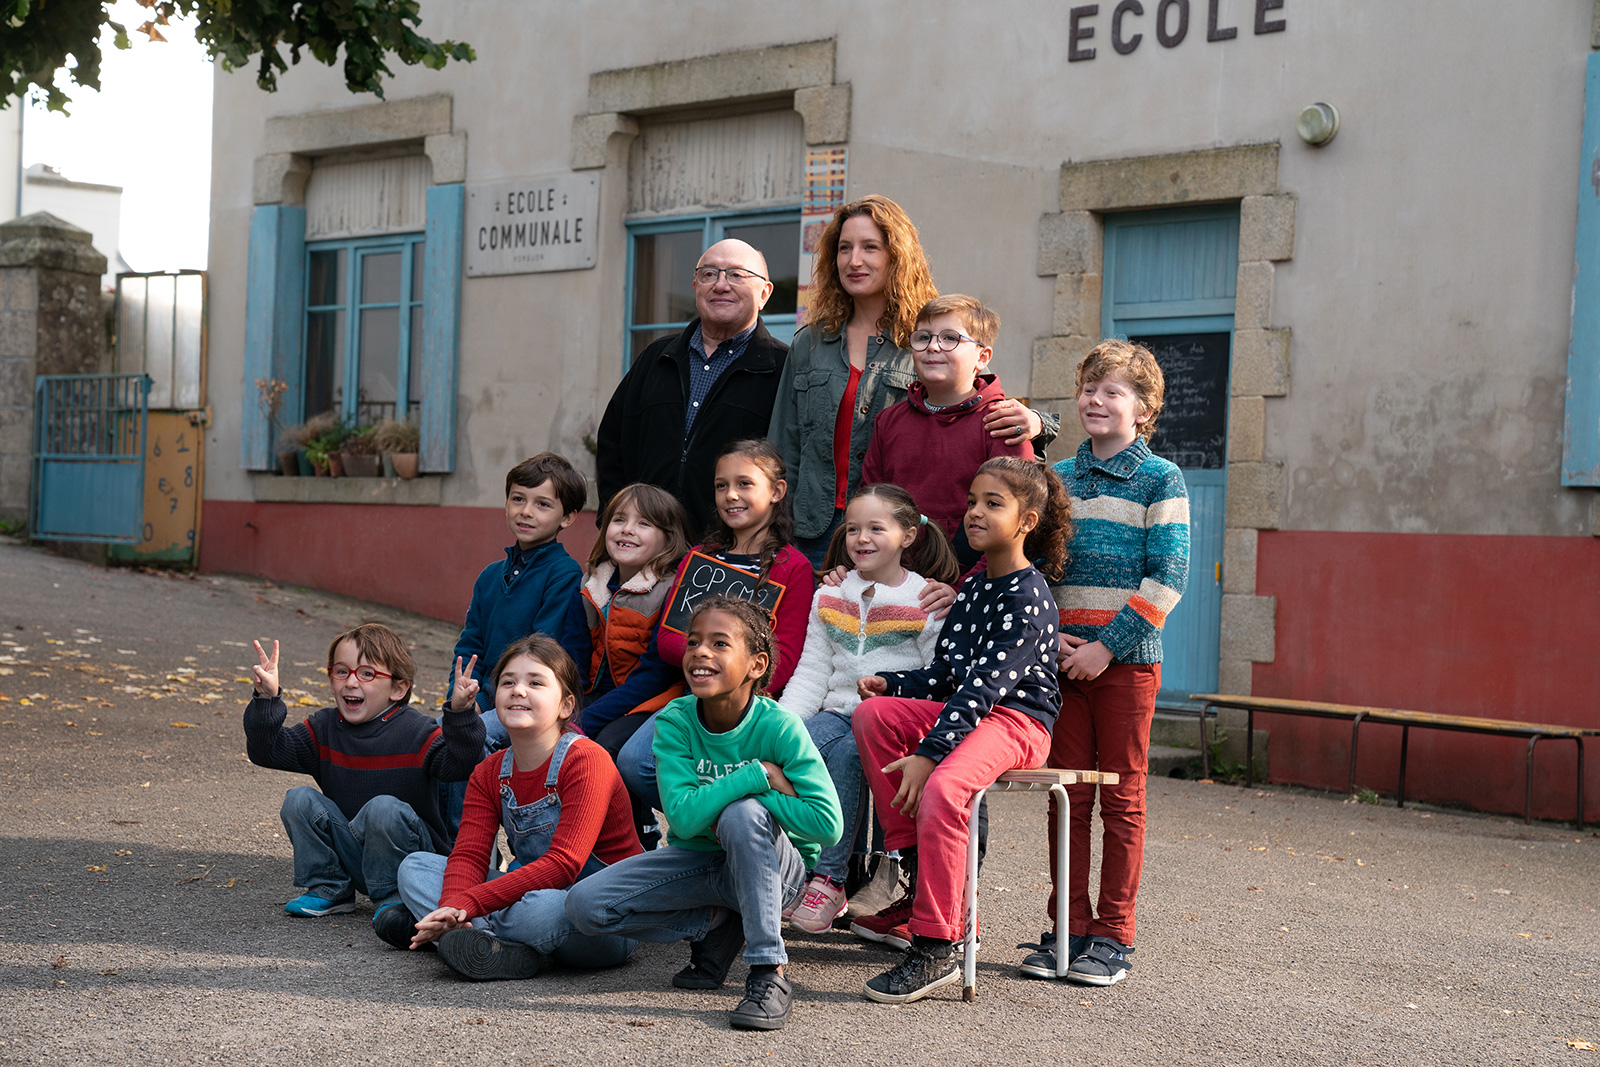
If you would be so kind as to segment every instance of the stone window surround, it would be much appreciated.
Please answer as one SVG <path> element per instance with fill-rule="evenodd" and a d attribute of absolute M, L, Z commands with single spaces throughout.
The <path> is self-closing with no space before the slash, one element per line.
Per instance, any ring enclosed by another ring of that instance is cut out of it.
<path fill-rule="evenodd" d="M 1041 401 L 1070 399 L 1077 365 L 1100 338 L 1105 214 L 1120 211 L 1231 202 L 1240 204 L 1240 229 L 1226 458 L 1227 482 L 1218 690 L 1225 693 L 1250 694 L 1253 663 L 1274 661 L 1276 598 L 1256 595 L 1257 531 L 1280 528 L 1284 493 L 1283 461 L 1264 455 L 1265 399 L 1286 396 L 1290 381 L 1290 329 L 1271 324 L 1275 263 L 1292 259 L 1297 197 L 1278 187 L 1279 146 L 1276 142 L 1161 155 L 1063 164 L 1060 174 L 1059 213 L 1043 215 L 1039 225 L 1037 274 L 1056 277 L 1051 336 L 1035 340 L 1031 395 Z"/>
<path fill-rule="evenodd" d="M 705 56 L 593 73 L 589 78 L 587 112 L 573 118 L 570 165 L 574 171 L 626 166 L 628 146 L 638 132 L 638 116 L 692 112 L 707 108 L 790 103 L 803 119 L 807 146 L 841 144 L 849 141 L 851 84 L 835 84 L 835 40 L 831 39 L 725 52 Z"/>

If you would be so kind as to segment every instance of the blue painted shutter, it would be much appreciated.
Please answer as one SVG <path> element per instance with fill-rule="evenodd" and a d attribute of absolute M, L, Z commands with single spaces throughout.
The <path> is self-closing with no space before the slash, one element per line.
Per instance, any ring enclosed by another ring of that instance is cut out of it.
<path fill-rule="evenodd" d="M 421 355 L 421 471 L 447 474 L 454 469 L 455 424 L 465 190 L 463 184 L 435 185 L 427 190 L 424 273 L 423 333 Z"/>
<path fill-rule="evenodd" d="M 1571 334 L 1568 362 L 1562 473 L 1563 486 L 1600 486 L 1600 53 L 1588 58 L 1575 255 Z"/>
<path fill-rule="evenodd" d="M 304 291 L 305 210 L 299 207 L 263 204 L 253 211 L 248 258 L 243 396 L 241 419 L 241 466 L 249 470 L 266 470 L 274 467 L 272 428 L 260 402 L 257 380 L 276 378 L 288 384 L 280 419 L 285 426 L 302 419 L 301 380 L 302 356 L 301 343 Z"/>

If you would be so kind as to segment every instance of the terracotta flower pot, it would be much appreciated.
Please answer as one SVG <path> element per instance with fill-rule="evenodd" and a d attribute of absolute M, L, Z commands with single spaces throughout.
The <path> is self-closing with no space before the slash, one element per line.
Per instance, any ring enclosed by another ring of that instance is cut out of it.
<path fill-rule="evenodd" d="M 300 472 L 298 454 L 294 448 L 278 453 L 279 470 L 283 476 L 298 476 Z"/>
<path fill-rule="evenodd" d="M 351 477 L 375 477 L 379 474 L 380 457 L 375 454 L 341 452 L 340 455 L 345 475 Z"/>
<path fill-rule="evenodd" d="M 338 452 L 331 452 L 328 456 L 329 475 L 335 477 L 341 477 L 345 475 L 342 460 L 342 453 Z"/>
<path fill-rule="evenodd" d="M 311 463 L 314 475 L 318 477 L 326 477 L 330 475 L 329 465 L 326 460 L 320 461 L 313 460 Z"/>
<path fill-rule="evenodd" d="M 389 453 L 396 473 L 401 479 L 412 479 L 417 477 L 419 472 L 419 453 Z"/>

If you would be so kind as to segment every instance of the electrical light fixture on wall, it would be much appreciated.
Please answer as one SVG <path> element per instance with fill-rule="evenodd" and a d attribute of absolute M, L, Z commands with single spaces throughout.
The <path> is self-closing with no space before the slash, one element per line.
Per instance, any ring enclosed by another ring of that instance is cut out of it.
<path fill-rule="evenodd" d="M 1311 146 L 1322 146 L 1330 142 L 1337 134 L 1340 122 L 1338 110 L 1331 104 L 1320 102 L 1305 107 L 1300 113 L 1296 122 L 1296 130 L 1301 139 Z"/>

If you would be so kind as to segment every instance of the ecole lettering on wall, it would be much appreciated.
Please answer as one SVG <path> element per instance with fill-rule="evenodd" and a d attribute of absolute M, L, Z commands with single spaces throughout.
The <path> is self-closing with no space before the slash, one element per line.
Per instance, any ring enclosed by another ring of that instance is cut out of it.
<path fill-rule="evenodd" d="M 592 268 L 596 262 L 596 217 L 598 209 L 598 179 L 594 175 L 563 173 L 552 175 L 511 179 L 469 186 L 466 213 L 467 275 L 471 277 Z"/>
<path fill-rule="evenodd" d="M 1190 28 L 1191 8 L 1204 4 L 1207 10 L 1206 41 L 1213 42 L 1232 40 L 1238 36 L 1239 25 L 1225 25 L 1224 0 L 1121 0 L 1112 7 L 1107 36 L 1114 51 L 1122 56 L 1133 53 L 1145 39 L 1144 26 L 1149 28 L 1163 48 L 1175 48 L 1187 38 Z M 1092 61 L 1097 55 L 1097 48 L 1086 44 L 1097 36 L 1093 20 L 1100 14 L 1101 4 L 1087 4 L 1071 7 L 1069 17 L 1068 62 Z M 1253 8 L 1255 36 L 1286 30 L 1286 19 L 1270 17 L 1270 12 L 1283 8 L 1284 0 L 1228 0 L 1227 7 Z M 1137 22 L 1148 10 L 1155 15 L 1151 23 Z"/>

